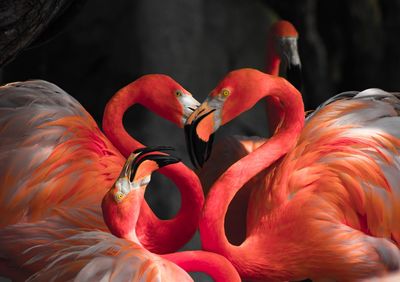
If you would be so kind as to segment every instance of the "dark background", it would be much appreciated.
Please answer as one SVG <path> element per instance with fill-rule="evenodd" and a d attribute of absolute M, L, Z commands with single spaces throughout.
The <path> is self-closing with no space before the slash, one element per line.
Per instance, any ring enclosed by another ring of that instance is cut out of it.
<path fill-rule="evenodd" d="M 312 109 L 329 97 L 341 91 L 378 87 L 391 91 L 400 90 L 398 65 L 400 61 L 400 16 L 400 0 L 338 0 L 334 1 L 300 0 L 285 1 L 281 0 L 167 0 L 110 1 L 106 0 L 74 0 L 86 5 L 75 5 L 74 10 L 61 19 L 62 24 L 52 28 L 48 38 L 60 33 L 46 44 L 47 37 L 33 42 L 36 35 L 28 40 L 35 48 L 26 48 L 0 70 L 0 79 L 2 83 L 36 78 L 45 79 L 58 85 L 81 102 L 99 123 L 106 103 L 117 90 L 142 75 L 150 73 L 163 73 L 171 76 L 201 101 L 228 71 L 243 67 L 264 68 L 266 38 L 269 25 L 280 18 L 290 20 L 300 33 L 299 46 L 303 69 L 303 95 L 306 109 Z M 129 132 L 143 143 L 151 145 L 165 144 L 174 146 L 189 166 L 185 151 L 183 131 L 139 106 L 135 106 L 126 116 L 125 124 Z M 162 217 L 171 217 L 179 206 L 179 196 L 171 183 L 164 183 L 159 175 L 146 195 L 154 208 Z M 225 134 L 268 135 L 263 105 L 258 105 L 255 109 L 230 125 L 224 130 Z"/>

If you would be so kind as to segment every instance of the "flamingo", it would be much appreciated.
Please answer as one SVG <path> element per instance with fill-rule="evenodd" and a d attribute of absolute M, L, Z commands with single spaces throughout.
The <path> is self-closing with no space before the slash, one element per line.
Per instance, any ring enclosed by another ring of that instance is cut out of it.
<path fill-rule="evenodd" d="M 298 39 L 298 33 L 294 26 L 288 21 L 284 20 L 280 20 L 273 24 L 268 35 L 267 46 L 266 67 L 265 72 L 272 75 L 279 76 L 280 72 L 286 73 L 288 81 L 299 90 L 301 90 L 301 63 L 297 45 Z M 273 134 L 283 119 L 284 112 L 278 98 L 271 97 L 265 97 L 266 103 L 268 122 L 269 132 Z"/>
<path fill-rule="evenodd" d="M 223 125 L 250 108 L 261 98 L 267 96 L 278 96 L 285 108 L 285 118 L 273 137 L 257 149 L 232 165 L 213 185 L 206 199 L 199 225 L 203 249 L 221 254 L 230 260 L 244 279 L 274 281 L 299 280 L 307 278 L 318 280 L 353 281 L 383 274 L 399 269 L 400 259 L 398 247 L 400 243 L 400 167 L 399 94 L 386 92 L 379 89 L 370 89 L 360 92 L 346 92 L 333 97 L 318 108 L 308 119 L 304 128 L 304 113 L 302 100 L 297 90 L 284 79 L 267 75 L 252 69 L 241 69 L 228 74 L 188 120 L 192 127 L 187 128 L 189 146 L 210 141 L 210 135 Z M 251 197 L 253 209 L 252 220 L 246 239 L 238 246 L 230 244 L 225 236 L 224 219 L 229 203 L 240 188 L 252 177 L 269 167 L 264 184 L 254 188 Z M 188 150 L 196 155 L 204 153 L 201 147 Z"/>
<path fill-rule="evenodd" d="M 287 73 L 288 79 L 297 89 L 301 89 L 301 63 L 297 47 L 298 34 L 296 28 L 289 22 L 284 20 L 280 20 L 272 25 L 268 34 L 267 44 L 266 67 L 265 72 L 272 75 L 278 76 L 280 72 Z M 239 136 L 230 136 L 217 143 L 213 149 L 215 153 L 209 152 L 210 156 L 210 161 L 213 165 L 209 166 L 202 160 L 198 160 L 192 158 L 192 162 L 195 167 L 201 167 L 198 173 L 206 193 L 216 179 L 233 163 L 254 150 L 264 143 L 266 139 L 255 136 L 251 137 Z M 284 112 L 278 98 L 269 96 L 265 97 L 268 121 L 269 132 L 274 133 L 284 116 Z"/>
<path fill-rule="evenodd" d="M 136 104 L 140 104 L 182 128 L 188 117 L 199 104 L 188 91 L 166 75 L 147 75 L 123 88 L 114 95 L 106 105 L 102 123 L 104 133 L 125 157 L 135 150 L 144 146 L 128 134 L 123 125 L 123 117 L 126 110 Z M 184 245 L 193 235 L 197 228 L 198 218 L 204 201 L 204 197 L 200 181 L 193 171 L 181 163 L 161 169 L 159 172 L 174 182 L 181 193 L 181 209 L 173 220 L 160 220 L 154 214 L 145 201 L 142 207 L 142 215 L 139 219 L 137 230 L 141 242 L 150 250 L 156 253 L 165 253 L 175 251 Z M 177 177 L 180 173 L 186 175 L 184 179 Z M 154 224 L 157 220 L 158 224 Z"/>
<path fill-rule="evenodd" d="M 279 20 L 270 27 L 267 39 L 266 68 L 264 72 L 277 76 L 281 73 L 286 73 L 289 81 L 298 89 L 301 89 L 301 63 L 297 47 L 298 34 L 296 29 L 290 22 L 283 20 Z M 265 142 L 266 138 L 255 136 L 243 136 L 235 135 L 223 137 L 218 143 L 217 141 L 210 154 L 209 161 L 204 163 L 201 168 L 196 171 L 199 177 L 203 187 L 204 193 L 207 194 L 211 186 L 226 169 L 235 162 L 253 151 Z M 249 198 L 251 191 L 251 187 L 264 180 L 262 176 L 254 178 L 239 191 L 234 200 L 230 205 L 225 221 L 226 233 L 230 242 L 234 244 L 238 244 L 242 242 L 246 234 L 242 224 L 246 222 L 247 212 L 253 209 L 248 203 Z M 269 132 L 272 133 L 277 129 L 281 121 L 284 117 L 284 112 L 281 106 L 279 99 L 270 96 L 265 98 Z M 197 161 L 193 165 L 198 166 Z"/>
<path fill-rule="evenodd" d="M 266 68 L 265 72 L 272 75 L 279 76 L 280 73 L 286 73 L 288 79 L 296 88 L 301 89 L 301 62 L 297 47 L 298 33 L 294 26 L 288 21 L 280 20 L 272 25 L 268 34 L 267 43 Z M 283 118 L 284 112 L 281 106 L 279 99 L 275 97 L 265 97 L 268 120 L 269 131 L 273 133 L 278 127 Z M 265 139 L 257 137 L 253 138 L 238 136 L 232 141 L 240 144 L 243 148 L 244 152 L 249 153 L 265 142 Z M 204 169 L 204 165 L 205 159 L 199 159 L 193 158 L 192 162 L 195 167 L 200 168 L 206 171 L 210 170 L 210 173 L 205 173 L 204 178 L 211 174 L 214 177 L 207 177 L 214 180 L 229 166 L 222 164 L 223 168 L 218 168 L 216 173 L 210 168 Z M 233 157 L 226 156 L 227 160 L 220 163 L 228 163 L 230 164 L 244 156 L 237 152 L 235 144 L 228 145 L 228 151 L 232 145 Z M 206 179 L 204 182 L 206 191 L 214 181 Z M 210 150 L 204 158 L 213 157 Z M 217 149 L 224 150 L 217 145 Z M 227 144 L 224 144 L 225 149 Z M 197 156 L 201 158 L 202 156 Z"/>
<path fill-rule="evenodd" d="M 105 195 L 102 202 L 103 217 L 113 235 L 107 232 L 91 229 L 77 221 L 72 222 L 66 219 L 71 210 L 59 211 L 57 216 L 51 217 L 39 222 L 10 225 L 0 231 L 0 253 L 2 257 L 7 255 L 13 258 L 14 267 L 19 267 L 19 274 L 11 273 L 11 278 L 17 279 L 26 278 L 31 281 L 193 281 L 186 271 L 203 271 L 209 274 L 215 281 L 240 281 L 239 275 L 227 259 L 220 255 L 202 251 L 190 251 L 168 254 L 160 256 L 150 252 L 142 246 L 136 235 L 136 226 L 144 196 L 144 192 L 153 172 L 162 167 L 178 163 L 181 160 L 156 150 L 164 151 L 170 148 L 163 147 L 143 148 L 129 156 L 118 178 Z M 99 221 L 99 214 L 88 209 L 83 209 L 83 213 L 74 211 L 70 216 L 77 217 L 81 220 L 93 219 Z"/>
<path fill-rule="evenodd" d="M 45 81 L 32 81 L 11 83 L 0 88 L 0 110 L 1 114 L 0 125 L 0 186 L 0 211 L 3 215 L 0 220 L 0 227 L 19 222 L 30 222 L 39 220 L 51 215 L 55 208 L 63 206 L 72 208 L 97 205 L 99 214 L 102 196 L 118 176 L 125 159 L 100 130 L 93 119 L 77 101 L 55 85 Z M 165 253 L 175 251 L 186 243 L 196 231 L 200 212 L 204 199 L 202 188 L 197 176 L 183 164 L 179 163 L 162 171 L 176 183 L 182 194 L 182 207 L 174 219 L 162 220 L 155 216 L 146 202 L 142 206 L 142 213 L 139 218 L 138 229 L 139 239 L 148 250 L 157 253 Z M 146 75 L 123 88 L 113 97 L 107 108 L 106 113 L 118 117 L 117 101 L 124 107 L 123 101 L 135 100 L 178 124 L 182 125 L 191 108 L 199 103 L 181 86 L 166 75 Z M 111 137 L 121 151 L 124 141 L 129 142 L 131 138 L 116 135 Z M 100 222 L 98 228 L 106 231 L 104 223 Z M 106 118 L 105 129 L 111 120 L 111 117 Z"/>

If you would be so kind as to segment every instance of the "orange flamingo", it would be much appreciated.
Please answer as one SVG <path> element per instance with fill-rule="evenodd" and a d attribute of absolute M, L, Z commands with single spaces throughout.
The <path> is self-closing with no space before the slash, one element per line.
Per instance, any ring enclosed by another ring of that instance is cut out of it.
<path fill-rule="evenodd" d="M 289 80 L 297 89 L 301 89 L 301 64 L 297 46 L 298 34 L 295 28 L 290 22 L 283 20 L 279 20 L 271 26 L 268 35 L 267 42 L 266 65 L 266 73 L 277 76 L 281 73 L 285 73 Z M 236 136 L 225 136 L 220 141 L 215 144 L 209 158 L 197 172 L 203 186 L 203 191 L 207 194 L 211 186 L 228 167 L 263 144 L 267 139 L 256 136 Z M 246 221 L 247 211 L 254 209 L 248 203 L 249 197 L 251 192 L 251 188 L 264 180 L 262 175 L 259 177 L 254 177 L 239 191 L 230 205 L 225 220 L 226 233 L 230 242 L 237 244 L 241 243 L 245 237 L 246 233 L 243 226 Z M 278 98 L 269 96 L 265 97 L 268 121 L 269 132 L 272 133 L 277 129 L 281 121 L 284 117 L 284 112 Z"/>
<path fill-rule="evenodd" d="M 93 119 L 76 100 L 55 85 L 44 81 L 28 81 L 8 84 L 0 88 L 0 109 L 1 113 L 0 128 L 1 141 L 0 146 L 0 183 L 2 188 L 0 192 L 0 212 L 5 215 L 1 217 L 1 226 L 21 222 L 31 222 L 47 217 L 53 213 L 54 208 L 63 206 L 72 208 L 90 206 L 97 204 L 99 213 L 102 196 L 106 190 L 115 181 L 124 162 L 124 158 L 108 139 L 101 132 Z M 190 239 L 197 228 L 199 215 L 204 199 L 200 182 L 195 174 L 180 162 L 163 172 L 175 182 L 182 194 L 182 203 L 180 211 L 174 219 L 162 220 L 155 216 L 146 202 L 142 206 L 142 214 L 139 218 L 138 232 L 141 243 L 152 252 L 163 253 L 175 251 Z M 165 117 L 181 125 L 190 111 L 189 107 L 194 107 L 198 104 L 185 89 L 169 77 L 164 75 L 146 75 L 120 90 L 109 103 L 106 113 L 118 115 L 117 109 L 112 111 L 118 101 L 122 102 L 135 99 L 152 110 L 160 112 Z M 113 140 L 121 148 L 124 140 L 119 140 L 122 136 L 116 136 Z M 106 230 L 105 224 L 100 222 L 99 229 Z"/>
<path fill-rule="evenodd" d="M 128 134 L 123 126 L 123 116 L 127 109 L 137 103 L 145 107 L 182 128 L 188 117 L 199 104 L 188 91 L 166 75 L 148 75 L 123 88 L 113 96 L 106 106 L 103 119 L 103 130 L 106 135 L 126 158 L 131 152 L 144 146 Z M 159 220 L 148 206 L 147 201 L 143 203 L 137 230 L 141 242 L 151 251 L 158 253 L 165 253 L 175 251 L 184 245 L 193 235 L 197 228 L 198 218 L 204 199 L 201 184 L 197 176 L 182 162 L 173 166 L 169 166 L 159 171 L 175 183 L 181 194 L 181 209 L 173 220 Z M 186 178 L 179 178 L 179 174 L 185 174 Z"/>
<path fill-rule="evenodd" d="M 200 251 L 190 251 L 168 254 L 160 256 L 154 254 L 143 248 L 137 238 L 135 229 L 146 187 L 150 180 L 152 172 L 164 166 L 178 163 L 179 159 L 157 151 L 169 149 L 164 147 L 157 147 L 143 149 L 128 157 L 119 177 L 104 197 L 102 204 L 104 219 L 113 234 L 121 238 L 115 237 L 109 233 L 91 229 L 82 224 L 80 220 L 100 220 L 97 212 L 90 213 L 88 209 L 83 209 L 85 213 L 58 210 L 60 214 L 39 222 L 12 225 L 0 230 L 0 252 L 2 256 L 8 255 L 13 258 L 14 267 L 20 267 L 19 276 L 14 273 L 10 274 L 13 279 L 28 278 L 28 281 L 166 281 L 193 281 L 185 271 L 204 271 L 217 281 L 240 281 L 240 277 L 228 260 L 217 254 Z M 71 222 L 67 217 L 72 217 L 81 219 Z"/>
<path fill-rule="evenodd" d="M 279 76 L 280 72 L 286 73 L 287 80 L 298 89 L 301 90 L 301 63 L 297 45 L 298 39 L 298 33 L 294 26 L 289 21 L 281 20 L 273 24 L 268 35 L 267 46 L 266 67 L 265 72 L 272 75 Z M 278 127 L 280 123 L 284 118 L 284 111 L 279 100 L 275 97 L 268 96 L 270 97 L 265 97 L 267 110 L 268 124 L 270 134 L 273 134 Z"/>
<path fill-rule="evenodd" d="M 188 129 L 190 146 L 209 141 L 209 136 L 217 129 L 254 105 L 258 99 L 267 96 L 278 96 L 286 111 L 285 118 L 273 137 L 260 147 L 231 166 L 215 183 L 207 196 L 199 226 L 203 249 L 221 254 L 230 260 L 244 279 L 273 281 L 298 280 L 306 278 L 342 281 L 353 281 L 399 269 L 400 261 L 398 246 L 400 242 L 400 210 L 399 173 L 400 167 L 399 94 L 391 94 L 378 89 L 371 89 L 361 92 L 348 92 L 340 94 L 329 100 L 310 116 L 304 129 L 304 112 L 301 97 L 294 87 L 281 78 L 273 77 L 251 69 L 242 69 L 228 74 L 189 119 L 193 127 Z M 224 218 L 229 204 L 237 191 L 252 177 L 270 166 L 264 184 L 257 187 L 251 197 L 253 201 L 252 221 L 245 241 L 239 246 L 230 245 L 225 235 Z M 190 152 L 201 154 L 202 150 L 192 148 Z"/>
<path fill-rule="evenodd" d="M 287 73 L 288 79 L 296 88 L 301 89 L 301 64 L 297 46 L 298 34 L 295 28 L 290 22 L 283 20 L 278 20 L 270 29 L 267 42 L 266 73 L 277 76 L 280 74 L 280 69 L 283 73 Z M 266 139 L 255 136 L 251 137 L 239 136 L 230 136 L 225 138 L 220 142 L 216 143 L 213 153 L 209 152 L 210 156 L 210 163 L 214 165 L 208 165 L 201 159 L 199 164 L 196 159 L 192 159 L 193 165 L 202 167 L 199 171 L 199 175 L 206 193 L 220 175 L 233 163 L 254 150 L 264 143 Z M 268 121 L 269 132 L 273 133 L 278 127 L 280 123 L 284 118 L 284 112 L 278 98 L 269 96 L 265 97 Z"/>

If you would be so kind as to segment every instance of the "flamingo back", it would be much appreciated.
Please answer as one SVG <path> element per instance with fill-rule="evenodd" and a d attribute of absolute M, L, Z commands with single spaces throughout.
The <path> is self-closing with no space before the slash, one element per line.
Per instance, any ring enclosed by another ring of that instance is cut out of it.
<path fill-rule="evenodd" d="M 124 160 L 120 154 L 100 131 L 92 118 L 76 100 L 54 84 L 41 80 L 25 81 L 5 85 L 0 88 L 0 211 L 5 216 L 1 217 L 0 226 L 39 218 L 50 212 L 51 208 L 60 204 L 71 205 L 78 205 L 89 199 L 99 201 L 112 182 L 117 177 Z M 104 191 L 104 193 L 95 193 L 95 191 Z"/>
<path fill-rule="evenodd" d="M 253 225 L 250 229 L 246 243 L 261 242 L 266 249 L 262 255 L 268 259 L 266 264 L 273 269 L 280 269 L 281 262 L 285 261 L 285 271 L 290 271 L 276 280 L 294 279 L 307 277 L 313 280 L 328 279 L 343 281 L 352 281 L 397 270 L 400 266 L 400 189 L 400 96 L 396 93 L 390 93 L 377 89 L 369 89 L 361 92 L 349 92 L 338 95 L 326 102 L 309 117 L 294 147 L 282 158 L 277 162 L 266 177 L 266 185 L 252 190 L 249 204 L 252 208 Z"/>
<path fill-rule="evenodd" d="M 258 201 L 257 205 L 262 211 L 257 216 L 261 217 L 277 206 L 289 204 L 296 198 L 309 198 L 308 204 L 303 209 L 304 214 L 309 209 L 314 213 L 313 217 L 342 223 L 371 236 L 387 238 L 400 245 L 400 99 L 400 95 L 396 93 L 389 93 L 379 89 L 369 89 L 361 92 L 346 92 L 331 98 L 308 117 L 307 122 L 295 148 L 287 155 L 271 177 L 273 183 L 270 189 L 258 189 L 252 199 L 262 197 L 275 199 L 275 201 Z"/>

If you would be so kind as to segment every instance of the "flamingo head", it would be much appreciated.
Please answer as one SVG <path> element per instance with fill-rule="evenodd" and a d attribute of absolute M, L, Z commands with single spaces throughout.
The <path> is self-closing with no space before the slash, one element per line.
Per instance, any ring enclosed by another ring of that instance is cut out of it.
<path fill-rule="evenodd" d="M 176 124 L 181 127 L 183 127 L 187 119 L 190 115 L 200 104 L 192 95 L 192 94 L 185 89 L 169 76 L 161 74 L 152 74 L 143 76 L 136 81 L 140 85 L 140 89 L 144 90 L 141 95 L 141 99 L 148 108 L 162 117 Z"/>
<path fill-rule="evenodd" d="M 192 114 L 188 119 L 185 126 L 186 143 L 191 160 L 194 166 L 201 167 L 208 158 L 211 152 L 212 144 L 214 137 L 214 132 L 221 126 L 227 123 L 242 113 L 252 108 L 265 93 L 260 87 L 263 83 L 265 77 L 269 77 L 273 79 L 279 79 L 281 78 L 271 76 L 254 69 L 242 69 L 230 72 L 208 96 L 205 100 Z"/>
<path fill-rule="evenodd" d="M 103 215 L 105 222 L 113 234 L 119 237 L 131 239 L 131 236 L 134 232 L 142 201 L 143 201 L 145 189 L 150 181 L 153 172 L 164 166 L 176 163 L 181 160 L 160 151 L 172 150 L 172 147 L 160 146 L 157 147 L 150 147 L 139 149 L 134 152 L 128 157 L 119 177 L 103 199 L 102 204 Z"/>
<path fill-rule="evenodd" d="M 301 64 L 300 57 L 298 51 L 298 33 L 294 26 L 288 21 L 280 20 L 275 23 L 271 28 L 269 33 L 268 44 L 268 55 L 270 60 L 274 57 L 280 58 L 281 64 L 280 71 L 286 74 L 287 79 L 298 89 L 301 89 Z M 275 74 L 270 71 L 272 70 L 267 70 L 270 74 L 278 75 L 278 73 Z M 268 67 L 268 61 L 267 64 Z"/>

